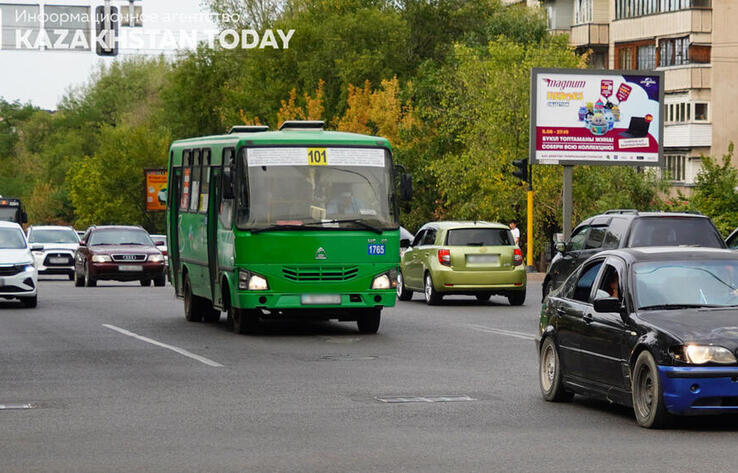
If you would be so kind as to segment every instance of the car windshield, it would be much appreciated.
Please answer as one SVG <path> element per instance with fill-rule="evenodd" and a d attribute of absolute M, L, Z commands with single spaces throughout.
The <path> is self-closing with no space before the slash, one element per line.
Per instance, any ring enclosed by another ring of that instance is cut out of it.
<path fill-rule="evenodd" d="M 366 223 L 377 229 L 398 228 L 393 199 L 389 153 L 382 149 L 356 148 L 296 148 L 251 148 L 241 157 L 245 160 L 243 168 L 247 172 L 248 186 L 241 186 L 243 193 L 239 199 L 239 227 L 244 228 L 266 228 L 274 226 L 316 228 L 366 228 Z"/>
<path fill-rule="evenodd" d="M 510 230 L 506 229 L 484 228 L 469 228 L 467 229 L 455 229 L 447 231 L 446 245 L 451 246 L 506 246 L 515 245 Z"/>
<path fill-rule="evenodd" d="M 635 220 L 630 237 L 630 247 L 665 246 L 695 246 L 717 248 L 725 248 L 724 243 L 707 218 L 689 217 L 642 217 Z"/>
<path fill-rule="evenodd" d="M 76 232 L 71 229 L 32 229 L 29 236 L 29 243 L 50 243 L 73 244 L 79 243 L 78 237 Z"/>
<path fill-rule="evenodd" d="M 15 222 L 17 214 L 18 209 L 13 207 L 0 207 L 0 221 L 8 221 Z"/>
<path fill-rule="evenodd" d="M 22 249 L 26 248 L 26 242 L 24 236 L 22 232 L 19 228 L 0 228 L 0 249 Z"/>
<path fill-rule="evenodd" d="M 637 305 L 639 309 L 678 308 L 685 306 L 731 306 L 738 305 L 738 260 L 705 260 L 703 261 L 676 261 L 639 263 L 634 266 L 634 273 Z"/>
<path fill-rule="evenodd" d="M 149 236 L 144 230 L 114 229 L 108 230 L 99 230 L 95 231 L 90 235 L 88 244 L 89 246 L 104 245 L 136 245 L 153 246 L 153 242 Z"/>

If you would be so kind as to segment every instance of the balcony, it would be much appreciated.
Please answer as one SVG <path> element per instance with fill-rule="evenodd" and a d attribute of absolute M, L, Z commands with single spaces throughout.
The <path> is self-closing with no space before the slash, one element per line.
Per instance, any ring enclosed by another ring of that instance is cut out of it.
<path fill-rule="evenodd" d="M 686 123 L 686 124 L 664 125 L 664 147 L 692 148 L 699 147 L 708 147 L 712 146 L 712 124 L 708 123 L 701 124 L 695 123 Z"/>
<path fill-rule="evenodd" d="M 570 45 L 575 47 L 590 46 L 607 46 L 609 43 L 609 24 L 602 24 L 588 23 L 572 26 L 569 41 Z"/>
<path fill-rule="evenodd" d="M 690 64 L 688 65 L 674 66 L 656 69 L 665 72 L 665 91 L 669 92 L 692 89 L 710 89 L 712 86 L 712 69 L 711 65 L 701 64 Z"/>
<path fill-rule="evenodd" d="M 690 34 L 704 42 L 709 42 L 712 29 L 712 9 L 689 9 L 685 10 L 649 15 L 640 17 L 619 19 L 612 22 L 610 30 L 611 39 L 615 42 L 626 42 L 655 37 L 682 34 Z"/>

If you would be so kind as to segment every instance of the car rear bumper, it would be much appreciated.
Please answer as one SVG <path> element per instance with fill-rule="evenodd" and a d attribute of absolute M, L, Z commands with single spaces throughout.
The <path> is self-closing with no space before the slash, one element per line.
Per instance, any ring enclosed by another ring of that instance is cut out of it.
<path fill-rule="evenodd" d="M 500 292 L 521 291 L 526 288 L 527 278 L 525 268 L 521 265 L 508 270 L 486 271 L 459 271 L 453 270 L 437 271 L 433 276 L 434 285 L 436 290 L 440 292 Z"/>
<path fill-rule="evenodd" d="M 159 263 L 149 263 L 145 262 L 140 264 L 94 263 L 90 264 L 90 276 L 97 280 L 132 281 L 146 279 L 152 279 L 165 276 L 165 265 L 163 262 Z M 121 270 L 121 267 L 129 268 L 132 266 L 140 266 L 141 270 L 132 271 L 126 270 Z"/>
<path fill-rule="evenodd" d="M 685 415 L 733 412 L 738 414 L 738 367 L 688 367 L 658 366 L 660 380 L 663 387 L 663 396 L 666 408 L 670 413 Z"/>

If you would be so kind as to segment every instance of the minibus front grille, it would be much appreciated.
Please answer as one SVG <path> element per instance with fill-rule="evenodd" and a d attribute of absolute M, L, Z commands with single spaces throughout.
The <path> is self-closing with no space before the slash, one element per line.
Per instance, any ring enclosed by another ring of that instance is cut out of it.
<path fill-rule="evenodd" d="M 282 269 L 283 275 L 287 280 L 298 282 L 337 282 L 350 280 L 355 278 L 358 273 L 358 266 L 334 266 L 317 265 L 315 266 L 287 266 Z"/>

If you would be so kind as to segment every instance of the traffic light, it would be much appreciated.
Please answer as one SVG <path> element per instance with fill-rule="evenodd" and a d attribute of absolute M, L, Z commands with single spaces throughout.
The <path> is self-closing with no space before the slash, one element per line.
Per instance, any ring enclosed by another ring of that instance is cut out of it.
<path fill-rule="evenodd" d="M 523 181 L 528 181 L 528 158 L 520 160 L 514 160 L 513 165 L 516 169 L 512 171 L 513 176 L 517 177 Z"/>
<path fill-rule="evenodd" d="M 118 8 L 114 6 L 108 7 L 102 6 L 98 6 L 95 11 L 96 27 L 96 36 L 95 40 L 96 46 L 96 54 L 99 56 L 118 56 L 118 27 L 119 21 L 118 12 Z"/>

